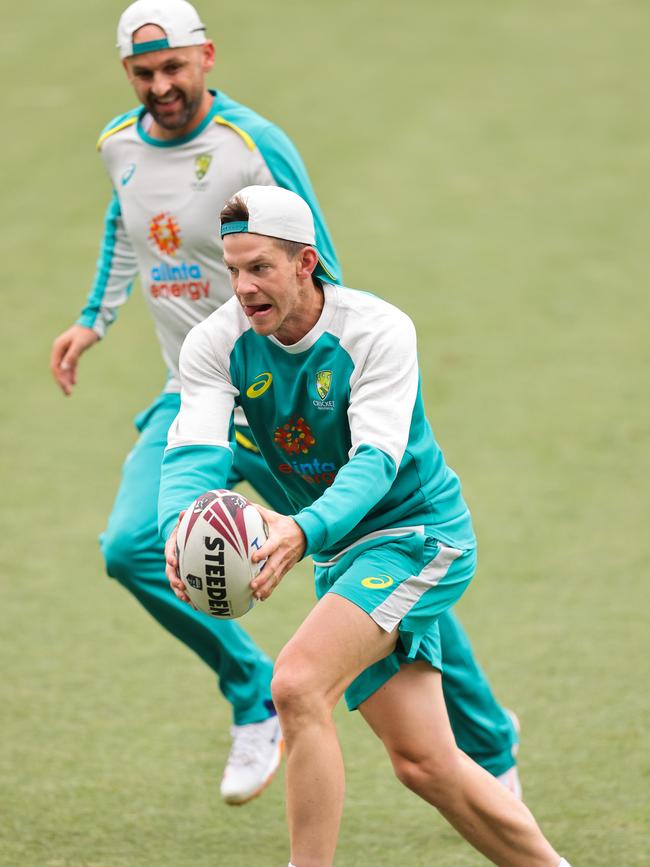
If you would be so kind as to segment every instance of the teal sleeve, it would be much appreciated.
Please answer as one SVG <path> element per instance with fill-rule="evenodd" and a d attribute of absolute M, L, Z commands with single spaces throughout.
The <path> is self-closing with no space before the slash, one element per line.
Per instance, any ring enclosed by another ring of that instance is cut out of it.
<path fill-rule="evenodd" d="M 292 516 L 304 532 L 306 539 L 306 556 L 330 548 L 351 531 L 386 494 L 395 480 L 397 468 L 392 458 L 382 451 L 369 445 L 361 445 L 353 457 L 339 471 L 332 486 L 307 508 Z"/>
<path fill-rule="evenodd" d="M 298 194 L 307 201 L 314 216 L 317 249 L 333 282 L 342 283 L 341 271 L 332 240 L 314 190 L 303 162 L 296 148 L 286 134 L 277 127 L 271 126 L 255 141 L 278 186 L 285 188 Z"/>
<path fill-rule="evenodd" d="M 206 491 L 225 487 L 232 461 L 232 452 L 228 448 L 210 445 L 178 446 L 165 452 L 163 461 L 158 503 L 159 533 L 165 542 L 176 525 L 180 511 L 184 509 L 197 497 Z"/>
<path fill-rule="evenodd" d="M 121 208 L 117 194 L 114 189 L 105 214 L 104 229 L 93 283 L 83 310 L 76 323 L 94 329 L 102 338 L 108 328 L 116 318 L 119 306 L 129 297 L 137 270 L 137 263 L 130 243 L 122 226 Z"/>

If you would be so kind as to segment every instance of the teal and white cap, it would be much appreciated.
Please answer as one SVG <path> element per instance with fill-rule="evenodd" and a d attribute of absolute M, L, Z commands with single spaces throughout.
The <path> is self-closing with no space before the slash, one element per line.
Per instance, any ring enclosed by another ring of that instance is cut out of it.
<path fill-rule="evenodd" d="M 306 201 L 292 191 L 276 186 L 253 185 L 244 188 L 234 195 L 232 199 L 239 198 L 244 202 L 249 213 L 248 220 L 221 224 L 221 236 L 242 232 L 258 234 L 309 245 L 315 247 L 315 231 L 313 215 Z"/>
<path fill-rule="evenodd" d="M 306 201 L 292 191 L 276 186 L 253 185 L 244 188 L 231 197 L 231 201 L 236 198 L 241 199 L 246 206 L 249 215 L 247 220 L 222 223 L 220 231 L 222 238 L 227 235 L 239 233 L 251 233 L 304 244 L 316 248 L 314 219 L 310 208 Z M 318 262 L 312 275 L 327 282 L 337 282 L 319 254 Z"/>
<path fill-rule="evenodd" d="M 132 56 L 162 49 L 204 44 L 206 40 L 205 28 L 195 8 L 186 0 L 137 0 L 124 11 L 119 20 L 117 32 L 117 46 L 122 59 Z M 166 37 L 148 42 L 133 43 L 133 34 L 146 24 L 155 24 L 164 31 Z"/>

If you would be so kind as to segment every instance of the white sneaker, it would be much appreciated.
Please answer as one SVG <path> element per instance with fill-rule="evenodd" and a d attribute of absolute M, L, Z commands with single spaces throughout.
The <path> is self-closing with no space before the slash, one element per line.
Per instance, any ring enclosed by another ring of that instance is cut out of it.
<path fill-rule="evenodd" d="M 521 782 L 519 776 L 517 765 L 514 765 L 504 773 L 498 776 L 497 779 L 501 784 L 520 800 L 523 800 L 523 792 Z M 518 739 L 521 730 L 521 724 L 516 714 L 512 710 L 505 708 L 506 712 L 510 719 Z M 513 758 L 516 757 L 519 747 L 519 742 L 517 741 L 512 748 Z"/>
<path fill-rule="evenodd" d="M 272 779 L 280 764 L 283 748 L 282 734 L 278 717 L 275 715 L 262 722 L 230 727 L 233 742 L 220 787 L 222 797 L 226 803 L 233 805 L 241 805 L 256 797 Z"/>

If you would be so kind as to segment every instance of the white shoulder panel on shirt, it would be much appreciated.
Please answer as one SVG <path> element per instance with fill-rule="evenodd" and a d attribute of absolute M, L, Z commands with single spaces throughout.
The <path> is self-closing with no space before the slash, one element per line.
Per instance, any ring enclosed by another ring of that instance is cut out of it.
<path fill-rule="evenodd" d="M 387 353 L 397 358 L 414 352 L 416 345 L 416 333 L 414 324 L 408 315 L 398 308 L 383 299 L 365 292 L 344 287 L 335 287 L 337 294 L 337 309 L 330 328 L 340 339 L 340 344 L 357 364 L 365 359 L 373 350 Z"/>
<path fill-rule="evenodd" d="M 232 297 L 204 320 L 193 327 L 188 334 L 183 344 L 180 361 L 182 367 L 186 360 L 196 363 L 198 356 L 208 353 L 218 362 L 221 367 L 228 369 L 233 348 L 239 337 L 249 329 L 250 325 L 237 299 Z"/>

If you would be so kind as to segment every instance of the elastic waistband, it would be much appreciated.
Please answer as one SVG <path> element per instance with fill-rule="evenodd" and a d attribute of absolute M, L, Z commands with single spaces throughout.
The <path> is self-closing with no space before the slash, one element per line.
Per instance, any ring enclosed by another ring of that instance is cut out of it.
<path fill-rule="evenodd" d="M 327 561 L 319 561 L 313 559 L 314 566 L 322 567 L 330 567 L 336 564 L 336 562 L 348 552 L 363 543 L 374 539 L 387 537 L 392 538 L 397 538 L 414 533 L 418 533 L 423 536 L 425 530 L 424 525 L 417 525 L 415 526 L 406 526 L 394 528 L 388 528 L 373 532 L 361 537 L 350 545 L 344 548 Z"/>

